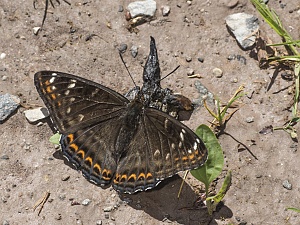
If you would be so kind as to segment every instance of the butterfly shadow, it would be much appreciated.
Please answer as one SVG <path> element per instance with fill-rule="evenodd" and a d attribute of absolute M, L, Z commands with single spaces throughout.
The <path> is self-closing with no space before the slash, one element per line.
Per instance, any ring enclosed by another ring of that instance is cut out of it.
<path fill-rule="evenodd" d="M 202 205 L 200 207 L 196 202 L 199 197 L 189 185 L 184 183 L 179 199 L 178 195 L 182 181 L 182 178 L 178 175 L 176 175 L 163 181 L 155 188 L 151 190 L 144 192 L 139 192 L 135 194 L 124 194 L 120 195 L 120 198 L 128 203 L 128 205 L 137 210 L 142 210 L 154 218 L 160 221 L 167 221 L 171 222 L 175 221 L 181 224 L 198 224 L 211 224 L 213 221 L 213 217 L 208 214 L 207 208 Z M 225 214 L 221 213 L 225 218 L 232 217 L 232 213 L 230 209 L 225 206 L 227 209 Z"/>

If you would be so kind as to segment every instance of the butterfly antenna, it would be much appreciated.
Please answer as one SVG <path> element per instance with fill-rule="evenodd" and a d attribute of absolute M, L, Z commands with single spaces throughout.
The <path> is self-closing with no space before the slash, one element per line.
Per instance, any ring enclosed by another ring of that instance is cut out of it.
<path fill-rule="evenodd" d="M 119 54 L 122 61 L 129 75 L 135 86 L 136 88 L 137 86 L 130 72 L 129 73 L 128 67 L 127 67 L 125 62 L 120 51 L 119 50 Z"/>
<path fill-rule="evenodd" d="M 175 69 L 165 76 L 158 81 L 160 81 L 166 78 L 175 72 L 180 66 L 179 64 Z"/>

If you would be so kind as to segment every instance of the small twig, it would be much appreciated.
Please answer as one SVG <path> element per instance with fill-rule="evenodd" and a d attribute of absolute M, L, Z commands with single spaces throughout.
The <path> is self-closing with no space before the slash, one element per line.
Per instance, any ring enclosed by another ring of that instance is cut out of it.
<path fill-rule="evenodd" d="M 188 78 L 202 78 L 204 77 L 200 74 L 196 74 L 192 75 L 189 75 Z"/>
<path fill-rule="evenodd" d="M 40 210 L 39 208 L 38 216 L 39 216 L 43 208 L 45 203 L 49 197 L 50 196 L 50 192 L 48 191 L 46 191 L 46 192 L 42 198 L 38 200 L 34 206 L 33 207 L 33 211 L 35 211 L 37 207 L 41 205 Z"/>
<path fill-rule="evenodd" d="M 183 186 L 186 178 L 189 172 L 189 170 L 186 170 L 183 178 L 181 184 L 180 188 L 178 192 L 177 198 L 179 199 L 180 195 L 182 191 Z"/>

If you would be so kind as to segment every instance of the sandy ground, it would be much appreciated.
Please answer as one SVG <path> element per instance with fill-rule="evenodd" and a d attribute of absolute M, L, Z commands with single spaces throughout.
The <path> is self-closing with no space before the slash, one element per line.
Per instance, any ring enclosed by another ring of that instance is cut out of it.
<path fill-rule="evenodd" d="M 178 65 L 182 66 L 171 78 L 163 80 L 162 85 L 193 99 L 197 98 L 198 94 L 194 84 L 195 80 L 187 77 L 188 70 L 192 69 L 203 77 L 199 80 L 223 102 L 227 102 L 239 86 L 244 84 L 247 95 L 241 100 L 240 109 L 236 112 L 228 123 L 224 134 L 218 137 L 226 158 L 224 173 L 230 169 L 233 174 L 232 186 L 224 199 L 224 203 L 211 218 L 205 209 L 192 207 L 203 186 L 189 176 L 178 201 L 177 194 L 182 179 L 176 176 L 164 182 L 151 192 L 120 196 L 110 188 L 104 190 L 89 183 L 75 170 L 66 165 L 60 153 L 48 140 L 52 133 L 47 123 L 40 126 L 28 123 L 21 108 L 0 126 L 0 156 L 9 156 L 0 159 L 0 223 L 5 224 L 186 224 L 256 224 L 300 224 L 300 215 L 292 211 L 288 211 L 285 207 L 300 207 L 300 167 L 299 146 L 285 131 L 278 131 L 264 135 L 257 133 L 267 125 L 282 126 L 292 114 L 287 109 L 293 100 L 288 87 L 294 83 L 285 80 L 272 69 L 261 70 L 256 59 L 247 51 L 242 50 L 227 30 L 224 19 L 228 15 L 239 12 L 245 12 L 259 16 L 249 1 L 242 0 L 233 8 L 229 8 L 226 1 L 192 1 L 191 6 L 185 1 L 157 1 L 156 20 L 139 26 L 138 34 L 128 32 L 123 12 L 118 12 L 119 5 L 126 7 L 130 1 L 72 1 L 70 6 L 62 1 L 54 8 L 50 7 L 43 31 L 37 35 L 33 35 L 33 27 L 41 25 L 44 4 L 42 0 L 37 2 L 37 9 L 33 9 L 33 1 L 18 1 L 0 0 L 0 53 L 7 53 L 6 57 L 0 61 L 0 77 L 7 76 L 6 80 L 0 79 L 0 94 L 8 93 L 20 96 L 24 106 L 44 105 L 33 85 L 33 74 L 40 70 L 55 70 L 75 74 L 96 81 L 121 93 L 128 91 L 133 85 L 118 55 L 117 47 L 124 42 L 130 50 L 132 45 L 138 46 L 138 56 L 134 59 L 128 49 L 123 56 L 136 82 L 141 86 L 142 80 L 142 68 L 149 51 L 149 36 L 155 36 L 162 72 L 165 76 Z M 300 25 L 299 1 L 270 1 L 269 5 L 276 10 L 287 28 L 295 39 L 300 39 Z M 194 112 L 191 118 L 186 124 L 194 130 L 201 123 L 207 124 L 212 119 L 203 107 Z M 39 216 L 37 211 L 33 212 L 32 207 L 47 191 L 51 194 Z M 280 40 L 260 18 L 261 30 L 275 42 Z M 170 5 L 171 11 L 168 17 L 162 17 L 160 9 L 161 5 Z M 216 67 L 221 68 L 224 74 L 222 78 L 216 78 L 211 71 Z M 245 57 L 246 65 L 237 60 L 227 60 L 233 54 Z M 291 190 L 285 189 L 282 184 L 285 179 L 293 185 Z M 90 199 L 91 203 L 86 206 L 79 204 L 85 199 Z M 223 174 L 217 182 L 219 187 L 224 178 Z M 245 122 L 248 117 L 253 117 L 253 123 Z M 198 61 L 199 56 L 204 59 L 203 63 Z M 85 39 L 92 35 L 90 40 Z"/>

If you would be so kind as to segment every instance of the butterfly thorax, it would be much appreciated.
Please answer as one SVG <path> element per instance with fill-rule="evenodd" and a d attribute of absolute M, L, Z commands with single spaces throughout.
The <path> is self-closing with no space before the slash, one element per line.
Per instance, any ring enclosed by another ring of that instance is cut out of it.
<path fill-rule="evenodd" d="M 144 106 L 139 97 L 140 96 L 136 96 L 136 98 L 128 104 L 128 108 L 125 112 L 121 117 L 120 121 L 122 121 L 121 128 L 119 131 L 119 134 L 116 142 L 115 149 L 116 149 L 115 153 L 115 157 L 118 158 L 123 154 L 125 154 L 129 144 L 131 140 L 134 136 L 136 132 L 141 117 L 143 113 Z"/>

